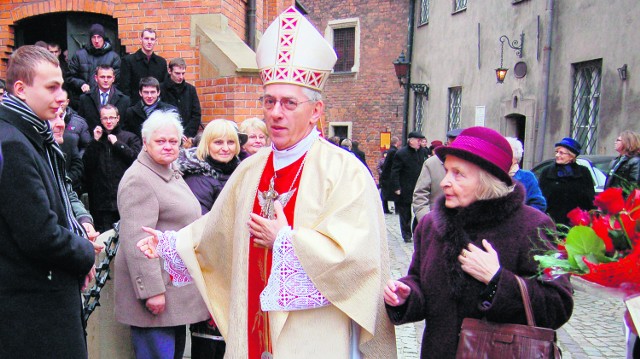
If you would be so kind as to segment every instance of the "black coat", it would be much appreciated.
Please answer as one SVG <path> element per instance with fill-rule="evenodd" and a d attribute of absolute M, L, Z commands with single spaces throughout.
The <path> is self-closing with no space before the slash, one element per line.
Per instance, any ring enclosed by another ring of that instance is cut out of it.
<path fill-rule="evenodd" d="M 395 145 L 391 145 L 389 150 L 387 151 L 387 155 L 382 166 L 382 172 L 379 178 L 379 183 L 382 190 L 382 193 L 385 200 L 392 201 L 397 199 L 397 195 L 393 191 L 391 187 L 391 171 L 393 164 L 394 159 L 398 149 Z"/>
<path fill-rule="evenodd" d="M 108 135 L 105 129 L 99 141 L 93 140 L 85 152 L 83 158 L 85 170 L 84 179 L 84 188 L 88 192 L 91 211 L 117 211 L 118 209 L 116 201 L 118 188 L 121 179 L 126 171 L 135 160 L 140 152 L 142 145 L 140 138 L 132 133 L 127 131 L 121 130 L 118 124 L 111 133 L 117 137 L 117 141 L 113 144 L 107 140 Z"/>
<path fill-rule="evenodd" d="M 159 83 L 163 83 L 167 77 L 168 72 L 167 63 L 164 58 L 154 53 L 153 52 L 148 62 L 145 54 L 140 49 L 133 53 L 128 55 L 123 58 L 119 85 L 118 86 L 124 94 L 130 97 L 131 103 L 135 103 L 141 99 L 139 95 L 139 82 L 141 78 L 152 76 L 156 78 Z"/>
<path fill-rule="evenodd" d="M 13 112 L 0 106 L 0 141 L 4 158 L 4 167 L 0 183 L 0 305 L 0 358 L 87 358 L 87 351 L 82 328 L 80 290 L 83 279 L 94 263 L 93 245 L 86 239 L 76 235 L 67 228 L 64 206 L 51 169 L 45 159 L 46 154 L 41 136 L 28 123 Z"/>
<path fill-rule="evenodd" d="M 102 64 L 110 65 L 114 69 L 115 79 L 115 83 L 119 82 L 121 60 L 118 54 L 112 50 L 112 45 L 106 38 L 102 49 L 96 49 L 90 44 L 84 48 L 77 50 L 75 54 L 72 58 L 69 64 L 69 72 L 64 81 L 70 83 L 73 89 L 82 93 L 81 88 L 83 84 L 89 84 L 92 89 L 98 86 L 94 76 L 96 67 Z"/>
<path fill-rule="evenodd" d="M 407 275 L 400 280 L 411 287 L 411 293 L 404 305 L 397 307 L 387 306 L 387 311 L 392 322 L 397 325 L 426 319 L 426 327 L 422 338 L 421 358 L 454 358 L 456 351 L 461 324 L 464 318 L 486 318 L 492 322 L 526 324 L 525 314 L 515 274 L 526 280 L 536 324 L 541 327 L 558 328 L 570 319 L 573 307 L 572 292 L 568 277 L 563 276 L 551 281 L 543 281 L 536 279 L 537 265 L 533 258 L 533 250 L 552 248 L 547 240 L 540 237 L 539 228 L 550 228 L 554 225 L 545 214 L 524 204 L 524 187 L 517 183 L 516 189 L 505 197 L 475 202 L 464 208 L 449 209 L 444 206 L 445 198 L 439 197 L 429 213 L 422 218 L 415 231 L 414 253 Z M 501 269 L 498 276 L 497 289 L 492 301 L 485 304 L 481 295 L 488 286 L 463 272 L 457 256 L 470 242 L 482 249 L 482 239 L 487 240 L 497 252 Z"/>
<path fill-rule="evenodd" d="M 401 193 L 398 199 L 400 203 L 411 204 L 412 202 L 414 189 L 422 169 L 423 164 L 427 157 L 427 151 L 422 148 L 414 149 L 408 145 L 397 151 L 394 158 L 390 178 L 390 188 L 394 191 L 400 189 Z"/>
<path fill-rule="evenodd" d="M 589 169 L 574 162 L 570 165 L 573 171 L 573 176 L 558 177 L 558 167 L 554 162 L 551 166 L 547 167 L 540 176 L 539 183 L 540 188 L 547 202 L 547 212 L 556 223 L 570 224 L 566 214 L 578 206 L 585 211 L 594 208 L 593 201 L 595 193 L 594 188 L 594 184 Z"/>
<path fill-rule="evenodd" d="M 141 138 L 141 130 L 143 122 L 148 118 L 143 108 L 142 100 L 137 102 L 126 110 L 126 114 L 124 118 L 123 129 L 132 133 Z M 166 111 L 171 110 L 178 112 L 178 110 L 174 106 L 170 105 L 158 100 L 159 102 L 155 110 L 162 110 Z M 123 119 L 121 115 L 121 122 Z"/>
<path fill-rule="evenodd" d="M 184 129 L 184 134 L 188 137 L 195 137 L 201 122 L 201 108 L 199 99 L 195 88 L 193 85 L 183 82 L 184 86 L 177 86 L 169 77 L 161 86 L 161 95 L 162 101 L 178 108 Z"/>
<path fill-rule="evenodd" d="M 101 123 L 99 110 L 101 106 L 101 101 L 98 88 L 96 87 L 89 92 L 81 95 L 79 101 L 78 114 L 84 118 L 87 122 L 92 137 L 94 128 Z M 123 120 L 126 114 L 126 110 L 130 107 L 130 98 L 124 94 L 113 86 L 112 85 L 107 102 L 107 103 L 116 107 L 120 116 L 121 121 Z"/>
<path fill-rule="evenodd" d="M 611 168 L 604 188 L 615 187 L 622 187 L 623 182 L 620 178 L 630 182 L 630 184 L 640 185 L 640 155 L 630 157 L 626 156 L 620 156 L 613 160 L 611 164 Z"/>
<path fill-rule="evenodd" d="M 78 193 L 82 193 L 81 183 L 83 174 L 83 169 L 82 156 L 86 148 L 91 141 L 91 136 L 85 119 L 80 116 L 72 109 L 68 106 L 64 119 L 66 125 L 63 137 L 64 141 L 60 146 L 65 155 L 65 163 L 66 175 L 71 181 L 74 190 Z"/>

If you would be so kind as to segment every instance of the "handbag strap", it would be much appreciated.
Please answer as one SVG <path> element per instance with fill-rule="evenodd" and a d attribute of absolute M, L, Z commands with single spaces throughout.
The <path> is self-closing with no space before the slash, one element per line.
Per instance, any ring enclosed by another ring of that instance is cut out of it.
<path fill-rule="evenodd" d="M 528 326 L 535 326 L 535 322 L 533 312 L 525 280 L 518 276 L 515 276 L 519 286 L 523 302 Z"/>

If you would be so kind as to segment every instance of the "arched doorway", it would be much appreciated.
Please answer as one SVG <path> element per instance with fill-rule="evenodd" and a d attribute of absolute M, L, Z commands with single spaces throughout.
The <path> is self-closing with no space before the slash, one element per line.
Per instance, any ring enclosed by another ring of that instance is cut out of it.
<path fill-rule="evenodd" d="M 117 20 L 112 17 L 105 15 L 93 13 L 79 12 L 58 12 L 47 14 L 39 15 L 23 19 L 14 24 L 15 32 L 15 43 L 16 47 L 24 45 L 33 44 L 38 41 L 44 41 L 48 43 L 56 43 L 60 45 L 62 50 L 69 50 L 68 55 L 69 59 L 73 56 L 74 52 L 90 42 L 88 32 L 91 24 L 98 23 L 104 26 L 107 38 L 109 39 L 116 53 L 123 55 L 118 34 Z"/>

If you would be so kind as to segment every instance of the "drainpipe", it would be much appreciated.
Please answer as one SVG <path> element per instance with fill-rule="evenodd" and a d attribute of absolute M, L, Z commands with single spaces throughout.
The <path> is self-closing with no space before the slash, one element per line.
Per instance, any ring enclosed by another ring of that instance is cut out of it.
<path fill-rule="evenodd" d="M 549 106 L 549 92 L 551 68 L 552 34 L 554 18 L 554 0 L 547 0 L 547 24 L 545 33 L 546 37 L 543 52 L 543 62 L 542 66 L 543 84 L 543 93 L 542 102 L 543 110 L 542 115 L 537 127 L 537 133 L 534 157 L 534 164 L 540 163 L 543 159 L 548 118 Z"/>
<path fill-rule="evenodd" d="M 411 77 L 411 65 L 410 65 L 406 80 L 407 85 L 405 86 L 404 93 L 404 111 L 402 129 L 402 143 L 406 144 L 408 132 L 408 123 L 409 101 Z M 415 6 L 416 0 L 410 0 L 408 23 L 407 51 L 406 59 L 412 64 L 412 49 L 414 33 L 414 20 Z"/>
<path fill-rule="evenodd" d="M 256 0 L 248 0 L 247 6 L 246 23 L 246 38 L 247 36 L 246 43 L 251 49 L 255 51 L 256 47 Z"/>

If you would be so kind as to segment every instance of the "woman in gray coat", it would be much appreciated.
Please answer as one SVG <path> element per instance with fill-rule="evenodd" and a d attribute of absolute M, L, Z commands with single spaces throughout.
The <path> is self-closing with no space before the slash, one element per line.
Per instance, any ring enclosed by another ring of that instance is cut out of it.
<path fill-rule="evenodd" d="M 186 339 L 186 324 L 197 323 L 210 317 L 202 298 L 193 284 L 180 287 L 173 286 L 167 272 L 162 269 L 162 260 L 148 260 L 136 247 L 136 243 L 147 235 L 141 228 L 145 226 L 165 231 L 179 229 L 199 218 L 201 212 L 199 202 L 191 192 L 174 163 L 178 156 L 183 130 L 176 112 L 155 111 L 145 122 L 142 128 L 143 148 L 137 159 L 126 172 L 119 185 L 117 202 L 121 217 L 120 226 L 120 246 L 115 265 L 116 320 L 131 326 L 131 333 L 134 350 L 137 358 L 182 358 Z"/>

